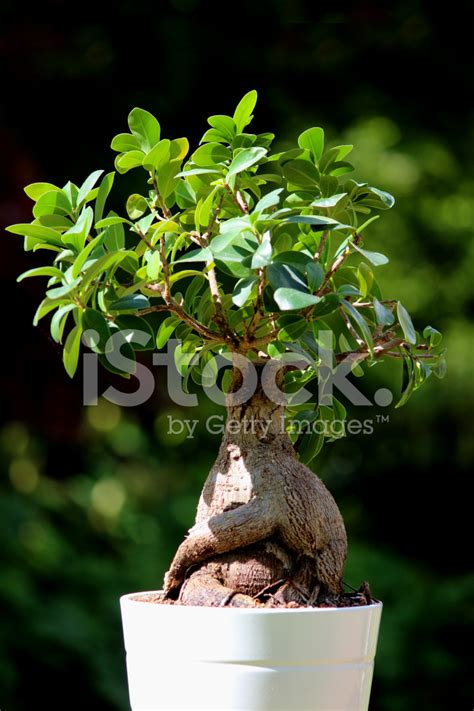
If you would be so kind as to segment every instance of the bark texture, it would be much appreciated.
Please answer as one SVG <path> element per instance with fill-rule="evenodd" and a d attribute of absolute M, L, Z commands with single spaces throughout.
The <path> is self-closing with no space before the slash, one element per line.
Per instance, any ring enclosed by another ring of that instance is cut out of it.
<path fill-rule="evenodd" d="M 206 481 L 199 502 L 195 524 L 177 551 L 165 579 L 165 593 L 187 604 L 251 606 L 259 604 L 258 595 L 267 587 L 280 602 L 309 603 L 321 586 L 333 593 L 339 593 L 347 548 L 347 541 L 343 520 L 332 496 L 319 478 L 297 459 L 290 440 L 284 429 L 284 409 L 272 402 L 259 387 L 252 398 L 243 405 L 229 406 L 226 431 L 215 463 Z"/>

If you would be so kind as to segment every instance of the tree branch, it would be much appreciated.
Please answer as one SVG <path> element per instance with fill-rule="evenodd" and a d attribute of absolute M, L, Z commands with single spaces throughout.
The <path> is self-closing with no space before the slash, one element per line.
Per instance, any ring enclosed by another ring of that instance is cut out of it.
<path fill-rule="evenodd" d="M 225 182 L 225 188 L 229 193 L 233 201 L 236 205 L 241 211 L 242 213 L 247 215 L 249 212 L 249 208 L 247 204 L 243 199 L 241 193 L 237 188 L 235 191 Z"/>
<path fill-rule="evenodd" d="M 348 244 L 342 253 L 337 258 L 333 263 L 330 268 L 327 272 L 322 283 L 320 287 L 316 293 L 318 296 L 323 293 L 325 288 L 330 280 L 334 275 L 351 252 L 350 248 L 350 244 Z M 357 245 L 361 241 L 361 237 L 357 232 L 354 235 L 353 243 Z"/>
<path fill-rule="evenodd" d="M 184 322 L 190 326 L 205 339 L 212 342 L 225 342 L 222 334 L 212 331 L 184 311 L 180 305 L 175 302 L 163 305 L 157 305 L 136 311 L 137 316 L 141 317 L 151 313 L 160 312 L 168 312 L 174 314 Z"/>
<path fill-rule="evenodd" d="M 169 304 L 172 302 L 171 293 L 171 289 L 169 279 L 169 268 L 166 256 L 165 249 L 165 241 L 164 236 L 162 233 L 159 238 L 159 243 L 160 257 L 162 265 L 165 285 L 163 292 L 163 297 L 166 303 Z"/>
<path fill-rule="evenodd" d="M 172 213 L 166 205 L 159 191 L 155 172 L 150 173 L 152 179 L 152 183 L 155 190 L 156 194 L 157 201 L 166 219 L 172 218 Z"/>
<path fill-rule="evenodd" d="M 322 254 L 325 248 L 327 240 L 329 235 L 329 230 L 328 232 L 327 230 L 323 232 L 318 248 L 314 256 L 314 261 L 320 261 L 321 257 Z"/>

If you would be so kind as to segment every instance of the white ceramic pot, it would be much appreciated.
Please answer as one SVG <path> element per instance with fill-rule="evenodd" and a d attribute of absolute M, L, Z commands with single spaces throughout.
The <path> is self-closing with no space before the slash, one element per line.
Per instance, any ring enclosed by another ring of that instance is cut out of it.
<path fill-rule="evenodd" d="M 121 602 L 131 706 L 133 711 L 149 711 L 161 709 L 256 711 L 362 711 L 368 708 L 375 652 L 382 607 L 381 603 L 361 607 L 313 609 L 259 609 L 195 607 L 164 605 L 140 601 L 135 598 L 150 592 L 122 596 Z"/>

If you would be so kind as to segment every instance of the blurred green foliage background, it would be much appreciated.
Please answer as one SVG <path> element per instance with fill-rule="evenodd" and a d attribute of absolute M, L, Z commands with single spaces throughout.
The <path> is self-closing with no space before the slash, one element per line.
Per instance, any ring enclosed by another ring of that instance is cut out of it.
<path fill-rule="evenodd" d="M 180 0 L 152 5 L 142 0 L 95 7 L 85 2 L 74 22 L 66 17 L 67 3 L 56 0 L 21 18 L 16 4 L 4 2 L 0 57 L 4 67 L 1 117 L 2 161 L 0 220 L 3 225 L 29 220 L 30 205 L 21 188 L 33 180 L 80 181 L 95 168 L 112 169 L 110 138 L 125 127 L 126 113 L 136 104 L 157 114 L 165 134 L 200 137 L 208 114 L 231 112 L 239 98 L 252 87 L 259 91 L 255 127 L 293 140 L 307 126 L 322 125 L 332 139 L 355 144 L 357 176 L 393 193 L 398 205 L 373 226 L 367 244 L 388 254 L 392 262 L 377 272 L 386 297 L 399 296 L 419 325 L 431 324 L 445 333 L 449 370 L 445 381 L 431 381 L 403 409 L 351 408 L 350 417 L 374 418 L 374 435 L 354 436 L 327 446 L 314 465 L 341 505 L 351 543 L 345 580 L 356 586 L 365 578 L 385 604 L 371 707 L 372 711 L 472 708 L 471 678 L 465 649 L 470 647 L 474 577 L 471 570 L 472 504 L 469 489 L 473 458 L 474 247 L 472 57 L 470 5 L 461 3 L 452 14 L 416 0 L 386 7 L 369 1 L 352 3 L 350 11 L 329 10 L 309 13 L 302 2 L 244 3 L 227 8 L 229 17 L 196 0 Z M 46 324 L 35 330 L 30 325 L 39 297 L 39 284 L 15 285 L 16 274 L 34 265 L 14 237 L 4 234 L 0 264 L 4 322 L 0 446 L 0 705 L 3 711 L 28 711 L 42 701 L 52 708 L 127 709 L 128 705 L 118 597 L 125 592 L 158 588 L 176 547 L 192 521 L 200 489 L 217 450 L 219 439 L 204 430 L 204 418 L 219 411 L 202 397 L 198 411 L 179 413 L 166 397 L 164 374 L 157 369 L 156 395 L 142 407 L 123 411 L 103 400 L 96 409 L 82 407 L 81 378 L 69 382 Z M 373 369 L 364 388 L 369 397 L 381 385 L 398 392 L 401 374 L 397 364 Z M 168 415 L 201 419 L 194 440 L 168 434 Z M 101 388 L 122 383 L 102 374 Z M 125 196 L 129 175 L 121 181 Z M 75 702 L 64 702 L 72 689 Z"/>

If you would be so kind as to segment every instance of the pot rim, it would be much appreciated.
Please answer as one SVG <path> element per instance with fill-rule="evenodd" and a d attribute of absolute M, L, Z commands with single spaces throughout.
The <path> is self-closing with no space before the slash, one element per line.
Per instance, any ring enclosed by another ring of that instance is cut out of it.
<path fill-rule="evenodd" d="M 348 607 L 334 607 L 320 608 L 316 607 L 284 608 L 256 608 L 218 607 L 191 605 L 160 605 L 160 603 L 143 600 L 136 600 L 135 597 L 139 596 L 156 594 L 164 592 L 161 590 L 153 590 L 125 594 L 120 597 L 120 604 L 147 604 L 155 606 L 161 609 L 188 611 L 204 610 L 208 614 L 222 613 L 231 611 L 240 615 L 251 614 L 289 614 L 334 613 L 355 614 L 364 611 L 370 611 L 383 608 L 383 604 L 380 600 L 375 600 L 369 605 L 364 605 Z"/>

